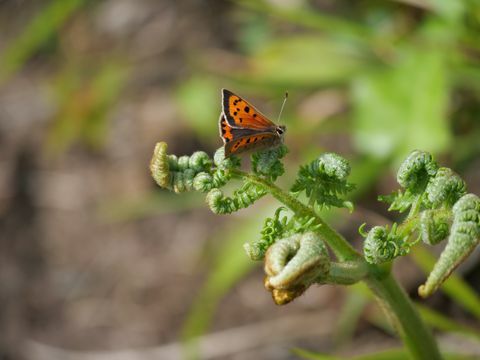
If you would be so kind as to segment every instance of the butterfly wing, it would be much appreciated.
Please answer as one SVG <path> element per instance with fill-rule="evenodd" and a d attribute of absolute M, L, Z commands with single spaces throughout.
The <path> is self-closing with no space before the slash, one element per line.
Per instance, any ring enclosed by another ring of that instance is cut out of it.
<path fill-rule="evenodd" d="M 225 153 L 227 157 L 232 154 L 238 154 L 253 149 L 258 149 L 276 146 L 282 142 L 282 138 L 275 133 L 243 128 L 232 128 L 226 120 L 226 116 L 221 113 L 219 124 L 220 135 L 224 143 Z"/>
<path fill-rule="evenodd" d="M 225 156 L 229 157 L 228 156 L 232 154 L 239 154 L 246 151 L 254 149 L 256 150 L 268 148 L 276 146 L 281 143 L 281 138 L 271 133 L 257 133 L 256 135 L 248 136 L 244 136 L 234 140 L 225 144 Z"/>
<path fill-rule="evenodd" d="M 275 124 L 268 119 L 249 103 L 237 95 L 226 89 L 222 89 L 222 98 L 223 112 L 228 123 L 233 128 L 245 128 L 262 131 L 273 131 L 275 128 Z"/>

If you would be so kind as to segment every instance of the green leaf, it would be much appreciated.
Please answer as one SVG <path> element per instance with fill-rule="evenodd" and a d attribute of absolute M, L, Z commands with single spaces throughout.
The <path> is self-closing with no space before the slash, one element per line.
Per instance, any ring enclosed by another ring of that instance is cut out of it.
<path fill-rule="evenodd" d="M 425 151 L 437 153 L 447 150 L 451 141 L 449 127 L 446 117 L 446 112 L 448 104 L 448 88 L 446 76 L 447 67 L 445 53 L 434 49 L 418 49 L 404 51 L 404 58 L 392 68 L 385 68 L 380 71 L 358 77 L 353 83 L 352 91 L 354 110 L 353 134 L 356 146 L 362 152 L 380 158 L 386 158 L 394 156 L 397 161 L 404 158 L 412 149 L 420 148 Z"/>

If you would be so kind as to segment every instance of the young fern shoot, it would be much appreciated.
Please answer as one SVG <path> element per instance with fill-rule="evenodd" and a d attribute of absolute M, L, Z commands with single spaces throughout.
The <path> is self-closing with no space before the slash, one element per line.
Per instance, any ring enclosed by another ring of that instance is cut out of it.
<path fill-rule="evenodd" d="M 281 143 L 284 127 L 279 127 L 262 117 L 269 130 L 261 136 L 256 130 L 250 134 L 254 138 L 259 136 L 274 137 L 275 141 L 268 146 L 263 142 L 251 156 L 251 169 L 247 172 L 241 170 L 241 158 L 236 155 L 235 147 L 227 146 L 229 136 L 239 136 L 239 129 L 245 134 L 246 128 L 239 128 L 246 114 L 260 114 L 244 100 L 224 89 L 224 110 L 220 121 L 230 121 L 221 134 L 226 144 L 217 150 L 212 158 L 204 152 L 198 151 L 189 156 L 176 156 L 167 153 L 167 143 L 157 143 L 150 165 L 151 175 L 160 187 L 178 193 L 193 191 L 204 192 L 207 204 L 214 214 L 229 214 L 248 207 L 264 196 L 271 195 L 282 204 L 272 216 L 266 219 L 258 237 L 244 245 L 247 255 L 253 260 L 263 260 L 266 275 L 265 286 L 276 304 L 285 305 L 301 295 L 313 284 L 327 284 L 348 285 L 363 281 L 367 284 L 381 303 L 413 356 L 419 359 L 441 359 L 440 353 L 432 335 L 415 310 L 413 305 L 391 274 L 391 263 L 395 258 L 407 255 L 419 241 L 431 246 L 447 239 L 447 244 L 424 285 L 419 288 L 420 295 L 425 298 L 435 292 L 452 272 L 478 246 L 480 235 L 480 198 L 474 194 L 468 194 L 465 182 L 449 168 L 440 167 L 429 153 L 415 149 L 401 165 L 396 177 L 401 189 L 379 199 L 390 204 L 389 211 L 408 212 L 403 222 L 382 226 L 376 226 L 365 232 L 365 224 L 358 230 L 365 238 L 362 254 L 353 248 L 351 244 L 321 218 L 318 210 L 334 207 L 353 210 L 353 204 L 345 198 L 355 187 L 348 180 L 350 165 L 346 159 L 335 153 L 323 153 L 308 164 L 301 166 L 291 189 L 283 190 L 274 183 L 285 171 L 282 160 L 288 152 L 287 147 Z M 235 182 L 240 183 L 229 196 L 224 193 L 223 186 Z M 249 144 L 246 137 L 241 137 L 238 144 Z M 243 107 L 243 116 L 237 112 L 237 106 Z"/>

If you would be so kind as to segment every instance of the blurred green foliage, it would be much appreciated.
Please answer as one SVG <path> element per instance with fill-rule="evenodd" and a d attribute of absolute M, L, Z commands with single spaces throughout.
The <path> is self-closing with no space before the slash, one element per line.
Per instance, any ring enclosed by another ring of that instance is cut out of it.
<path fill-rule="evenodd" d="M 359 151 L 380 158 L 387 158 L 393 155 L 398 162 L 413 149 L 420 148 L 433 153 L 440 153 L 448 149 L 451 139 L 446 114 L 448 91 L 446 80 L 446 67 L 444 53 L 438 50 L 418 49 L 412 49 L 404 52 L 402 61 L 394 67 L 385 69 L 358 77 L 352 84 L 352 97 L 354 109 L 353 125 L 352 129 L 355 143 Z"/>
<path fill-rule="evenodd" d="M 480 0 L 386 1 L 339 2 L 328 8 L 305 1 L 292 2 L 288 5 L 281 2 L 244 0 L 231 3 L 228 15 L 234 31 L 231 43 L 235 49 L 228 48 L 229 55 L 234 54 L 240 66 L 217 66 L 218 58 L 201 48 L 205 61 L 192 61 L 188 74 L 178 85 L 174 94 L 179 114 L 205 146 L 220 146 L 217 124 L 220 107 L 220 87 L 228 87 L 249 99 L 249 93 L 278 101 L 287 88 L 291 94 L 284 119 L 290 126 L 285 141 L 298 151 L 291 155 L 303 162 L 327 147 L 317 136 L 331 130 L 332 121 L 340 124 L 331 135 L 344 135 L 352 145 L 352 181 L 357 184 L 356 198 L 367 192 L 390 165 L 417 147 L 438 155 L 448 154 L 456 166 L 466 169 L 480 156 L 480 65 Z M 112 53 L 86 61 L 74 60 L 57 68 L 52 86 L 57 113 L 49 132 L 48 150 L 60 154 L 78 141 L 95 148 L 101 147 L 109 131 L 108 114 L 118 102 L 132 70 L 120 60 L 122 54 Z M 222 296 L 249 271 L 251 265 L 240 246 L 247 238 L 258 235 L 260 222 L 234 219 L 237 231 L 223 230 L 224 248 L 217 252 L 210 274 L 189 315 L 184 328 L 184 338 L 190 340 L 206 331 Z M 4 82 L 61 33 L 67 21 L 86 4 L 88 0 L 54 0 L 45 4 L 18 36 L 9 41 L 0 60 L 0 83 Z M 311 94 L 317 94 L 326 89 L 336 89 L 346 95 L 342 110 L 313 124 L 297 110 Z M 124 219 L 150 213 L 167 204 L 169 211 L 179 211 L 198 204 L 198 199 L 192 199 L 175 209 L 163 195 L 139 203 L 123 205 L 111 216 Z M 443 288 L 453 300 L 479 318 L 480 302 L 477 295 L 465 282 L 454 275 Z M 339 324 L 338 341 L 350 338 L 348 318 L 353 328 L 364 302 L 361 296 L 351 295 Z M 456 327 L 428 310 L 421 311 L 444 331 Z M 417 262 L 428 272 L 430 264 L 429 255 L 415 252 Z M 374 359 L 404 357 L 403 351 L 391 351 L 383 357 L 364 357 Z M 306 358 L 328 358 L 298 350 L 297 354 Z M 194 51 L 192 57 L 199 58 L 198 51 Z"/>
<path fill-rule="evenodd" d="M 6 80 L 9 76 L 22 67 L 29 58 L 52 38 L 56 36 L 65 22 L 76 10 L 86 3 L 86 0 L 54 0 L 49 3 L 37 14 L 25 28 L 21 34 L 10 43 L 4 51 L 0 61 L 0 84 Z"/>
<path fill-rule="evenodd" d="M 205 143 L 212 138 L 212 134 L 218 134 L 218 123 L 212 119 L 218 119 L 219 115 L 219 99 L 220 89 L 219 82 L 211 78 L 205 76 L 197 75 L 181 83 L 178 88 L 176 94 L 177 105 L 181 113 L 188 122 L 190 126 Z"/>
<path fill-rule="evenodd" d="M 102 146 L 108 133 L 108 115 L 122 90 L 128 77 L 125 68 L 114 60 L 110 60 L 96 66 L 91 65 L 85 68 L 81 65 L 75 64 L 66 66 L 64 70 L 60 72 L 53 88 L 59 107 L 57 116 L 51 126 L 47 143 L 48 150 L 53 153 L 62 153 L 77 141 L 81 141 L 93 148 L 98 148 Z"/>

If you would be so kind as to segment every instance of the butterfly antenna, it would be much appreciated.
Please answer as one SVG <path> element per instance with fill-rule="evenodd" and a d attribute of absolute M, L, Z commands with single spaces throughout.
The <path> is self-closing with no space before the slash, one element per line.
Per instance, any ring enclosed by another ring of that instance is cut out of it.
<path fill-rule="evenodd" d="M 288 92 L 285 92 L 285 94 L 283 102 L 277 119 L 277 123 L 278 123 L 280 119 L 286 102 L 288 97 Z"/>

